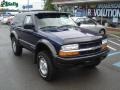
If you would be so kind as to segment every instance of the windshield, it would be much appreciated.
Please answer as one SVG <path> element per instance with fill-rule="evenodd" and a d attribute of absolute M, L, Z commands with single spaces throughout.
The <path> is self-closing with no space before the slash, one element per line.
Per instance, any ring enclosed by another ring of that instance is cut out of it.
<path fill-rule="evenodd" d="M 86 18 L 86 24 L 95 24 L 97 23 L 93 20 L 89 18 Z"/>
<path fill-rule="evenodd" d="M 79 23 L 84 24 L 95 25 L 97 23 L 95 21 L 89 18 L 78 18 L 76 21 L 77 23 L 81 22 Z"/>
<path fill-rule="evenodd" d="M 36 15 L 36 19 L 38 26 L 38 28 L 51 27 L 55 27 L 68 26 L 66 25 L 73 26 L 77 26 L 74 22 L 74 21 L 69 18 L 67 14 L 62 14 L 58 13 L 60 14 L 56 13 L 52 14 L 51 13 L 49 14 L 38 14 Z"/>

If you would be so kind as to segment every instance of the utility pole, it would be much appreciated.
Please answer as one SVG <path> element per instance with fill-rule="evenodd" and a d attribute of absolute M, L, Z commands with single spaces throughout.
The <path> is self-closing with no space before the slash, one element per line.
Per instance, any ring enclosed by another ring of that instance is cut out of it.
<path fill-rule="evenodd" d="M 45 8 L 46 0 L 43 0 L 44 4 L 44 6 Z"/>
<path fill-rule="evenodd" d="M 29 12 L 29 2 L 31 1 L 28 0 L 27 4 L 27 8 Z"/>
<path fill-rule="evenodd" d="M 46 2 L 46 0 L 42 0 L 44 1 L 44 6 Z"/>

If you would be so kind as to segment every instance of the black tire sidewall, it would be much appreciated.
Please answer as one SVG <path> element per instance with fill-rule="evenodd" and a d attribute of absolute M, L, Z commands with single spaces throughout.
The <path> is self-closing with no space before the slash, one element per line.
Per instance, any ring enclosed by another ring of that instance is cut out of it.
<path fill-rule="evenodd" d="M 12 50 L 13 48 L 13 44 L 15 41 L 16 46 L 16 50 L 15 51 L 13 50 L 13 52 L 16 56 L 20 56 L 22 53 L 22 47 L 19 45 L 18 44 L 17 40 L 14 36 L 12 39 Z"/>
<path fill-rule="evenodd" d="M 52 80 L 53 78 L 54 73 L 54 69 L 53 65 L 51 61 L 51 58 L 49 57 L 47 52 L 46 51 L 42 51 L 37 54 L 38 66 L 39 71 L 42 78 L 48 81 Z M 40 69 L 39 65 L 40 67 L 39 63 L 40 65 L 39 61 L 40 63 L 39 57 L 40 56 L 44 57 L 44 59 L 45 59 L 47 64 L 48 72 L 46 75 L 45 77 L 40 70 Z"/>

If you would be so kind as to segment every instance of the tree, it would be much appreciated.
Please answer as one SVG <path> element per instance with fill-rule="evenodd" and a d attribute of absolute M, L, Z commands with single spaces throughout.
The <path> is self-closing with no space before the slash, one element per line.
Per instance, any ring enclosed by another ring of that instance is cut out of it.
<path fill-rule="evenodd" d="M 50 11 L 55 10 L 55 8 L 53 4 L 52 5 L 53 0 L 47 0 L 45 4 L 44 10 L 49 10 Z"/>

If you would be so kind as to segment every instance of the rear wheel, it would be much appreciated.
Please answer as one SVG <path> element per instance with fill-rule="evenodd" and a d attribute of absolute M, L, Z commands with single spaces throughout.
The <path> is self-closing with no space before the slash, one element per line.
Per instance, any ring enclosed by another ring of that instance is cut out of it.
<path fill-rule="evenodd" d="M 46 51 L 42 51 L 40 52 L 39 52 L 37 56 L 38 64 L 39 71 L 42 78 L 48 81 L 52 80 L 54 75 L 55 69 L 53 66 L 52 61 L 51 63 L 51 59 Z"/>
<path fill-rule="evenodd" d="M 12 49 L 14 53 L 16 56 L 20 56 L 22 53 L 22 48 L 18 43 L 15 37 L 12 37 Z"/>

